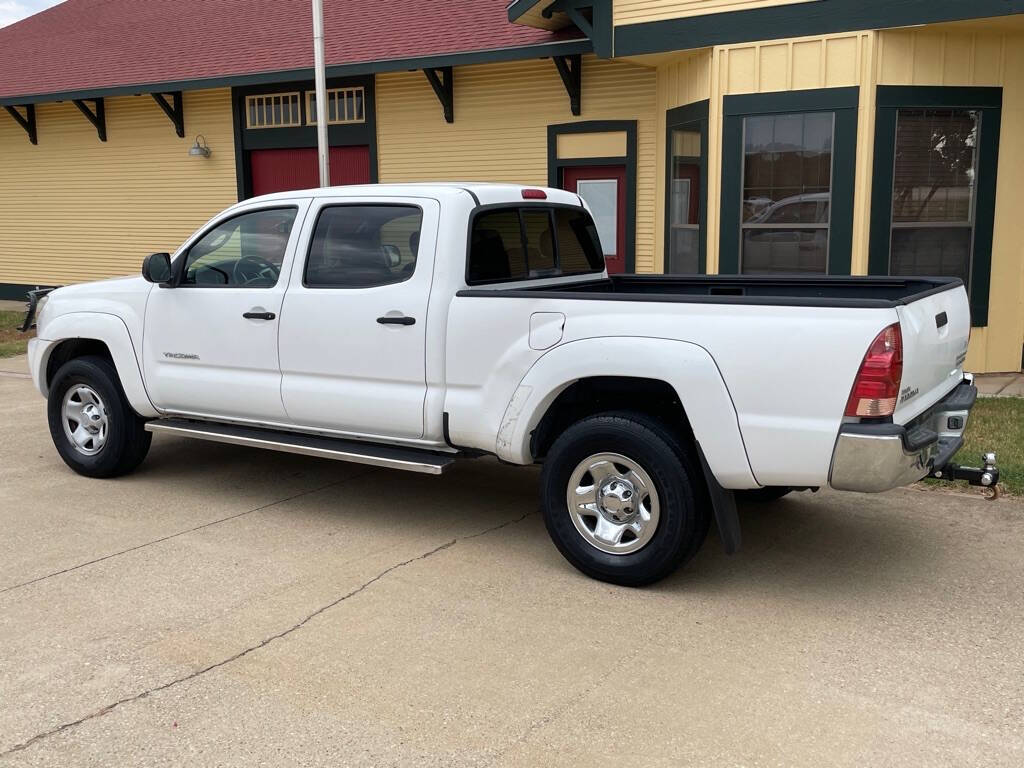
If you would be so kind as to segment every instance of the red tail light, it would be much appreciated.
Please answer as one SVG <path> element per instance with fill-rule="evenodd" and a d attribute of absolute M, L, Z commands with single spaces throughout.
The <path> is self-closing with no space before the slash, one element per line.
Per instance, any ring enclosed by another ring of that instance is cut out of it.
<path fill-rule="evenodd" d="M 871 343 L 858 372 L 844 414 L 849 417 L 882 417 L 891 416 L 895 409 L 899 394 L 903 365 L 902 333 L 898 322 L 882 330 Z"/>
<path fill-rule="evenodd" d="M 546 199 L 547 197 L 545 191 L 540 189 L 523 189 L 521 194 L 522 194 L 523 199 Z"/>

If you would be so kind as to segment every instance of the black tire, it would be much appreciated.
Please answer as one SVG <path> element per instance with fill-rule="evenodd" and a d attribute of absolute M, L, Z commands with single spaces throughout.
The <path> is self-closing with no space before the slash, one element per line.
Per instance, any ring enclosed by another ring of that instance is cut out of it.
<path fill-rule="evenodd" d="M 126 474 L 134 470 L 146 458 L 152 435 L 144 429 L 144 421 L 132 409 L 125 396 L 116 371 L 111 362 L 101 357 L 88 356 L 70 360 L 57 371 L 49 388 L 48 407 L 48 419 L 51 436 L 60 456 L 69 467 L 79 474 L 96 478 L 108 478 Z M 101 446 L 91 445 L 96 452 L 88 455 L 80 451 L 65 432 L 63 410 L 65 396 L 77 385 L 85 385 L 97 394 L 102 403 L 106 421 L 105 439 Z"/>
<path fill-rule="evenodd" d="M 611 412 L 586 418 L 572 425 L 551 446 L 543 466 L 542 481 L 542 508 L 547 529 L 557 548 L 572 565 L 592 578 L 624 586 L 642 586 L 662 579 L 695 555 L 706 538 L 710 522 L 710 505 L 702 478 L 691 453 L 662 425 L 645 415 L 626 412 Z M 659 498 L 660 517 L 652 536 L 641 548 L 627 554 L 615 554 L 602 551 L 588 541 L 573 522 L 567 501 L 568 484 L 578 465 L 590 456 L 602 453 L 617 453 L 638 464 L 652 481 Z"/>
<path fill-rule="evenodd" d="M 764 487 L 756 489 L 740 490 L 735 492 L 736 496 L 738 502 L 743 503 L 764 504 L 773 502 L 783 497 L 793 490 L 789 487 L 781 486 L 779 487 Z"/>

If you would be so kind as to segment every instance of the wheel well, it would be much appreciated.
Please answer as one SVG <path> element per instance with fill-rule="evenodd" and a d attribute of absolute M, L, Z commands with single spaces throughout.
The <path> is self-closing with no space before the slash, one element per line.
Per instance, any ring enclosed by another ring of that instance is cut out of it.
<path fill-rule="evenodd" d="M 97 356 L 107 360 L 113 364 L 112 356 L 109 349 L 105 343 L 96 339 L 75 338 L 60 342 L 51 352 L 47 362 L 46 375 L 46 384 L 48 389 L 52 381 L 53 377 L 62 365 L 73 359 L 86 356 Z"/>
<path fill-rule="evenodd" d="M 693 444 L 693 433 L 684 409 L 673 387 L 663 380 L 631 377 L 592 377 L 577 381 L 561 392 L 548 409 L 531 436 L 531 454 L 535 460 L 542 460 L 555 439 L 569 426 L 579 420 L 595 414 L 610 411 L 635 411 L 654 417 L 667 426 L 683 441 L 689 444 Z"/>

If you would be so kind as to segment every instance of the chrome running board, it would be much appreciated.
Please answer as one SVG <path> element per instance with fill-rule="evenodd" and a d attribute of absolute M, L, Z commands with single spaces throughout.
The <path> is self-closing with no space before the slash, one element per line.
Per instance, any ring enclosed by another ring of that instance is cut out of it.
<path fill-rule="evenodd" d="M 440 475 L 455 462 L 455 455 L 298 433 L 211 422 L 195 421 L 184 419 L 161 419 L 145 423 L 145 429 L 150 432 L 162 433 L 203 440 L 265 449 L 429 474 Z"/>

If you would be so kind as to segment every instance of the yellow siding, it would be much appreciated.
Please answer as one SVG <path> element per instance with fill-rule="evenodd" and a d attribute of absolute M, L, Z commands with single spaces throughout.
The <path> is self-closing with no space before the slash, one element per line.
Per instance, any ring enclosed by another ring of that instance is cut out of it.
<path fill-rule="evenodd" d="M 988 328 L 973 329 L 966 366 L 973 371 L 1014 371 L 1020 369 L 1022 344 L 1024 340 L 1024 241 L 1020 236 L 1019 214 L 1024 208 L 1024 191 L 1019 183 L 1024 171 L 1024 146 L 1019 139 L 1024 133 L 1024 36 L 1015 30 L 1004 34 L 955 25 L 944 25 L 939 27 L 879 32 L 876 68 L 878 83 L 885 85 L 1002 86 L 1003 104 L 995 218 Z"/>
<path fill-rule="evenodd" d="M 177 138 L 171 123 L 149 95 L 107 98 L 106 103 L 107 143 L 100 142 L 94 128 L 70 102 L 37 105 L 38 145 L 32 146 L 23 130 L 5 113 L 0 113 L 0 167 L 4 182 L 0 187 L 0 283 L 37 284 L 62 284 L 137 272 L 146 253 L 172 250 L 209 217 L 237 200 L 230 90 L 220 89 L 184 93 L 185 138 Z M 203 134 L 213 153 L 209 159 L 190 157 L 187 151 L 198 133 Z"/>
<path fill-rule="evenodd" d="M 570 159 L 612 157 L 624 157 L 627 153 L 627 134 L 622 131 L 612 132 L 563 134 L 558 135 L 556 141 L 556 154 L 559 159 Z"/>
<path fill-rule="evenodd" d="M 747 10 L 764 7 L 810 2 L 815 0 L 613 0 L 614 24 L 630 24 L 716 13 Z"/>
<path fill-rule="evenodd" d="M 440 105 L 421 71 L 379 75 L 376 82 L 379 177 L 382 182 L 437 180 L 480 180 L 544 185 L 547 181 L 547 125 L 584 120 L 637 120 L 638 155 L 637 182 L 636 255 L 638 271 L 650 272 L 654 269 L 655 193 L 660 173 L 656 158 L 656 70 L 588 57 L 583 57 L 581 117 L 572 117 L 566 91 L 550 59 L 455 68 L 454 103 L 455 123 L 444 123 Z"/>

